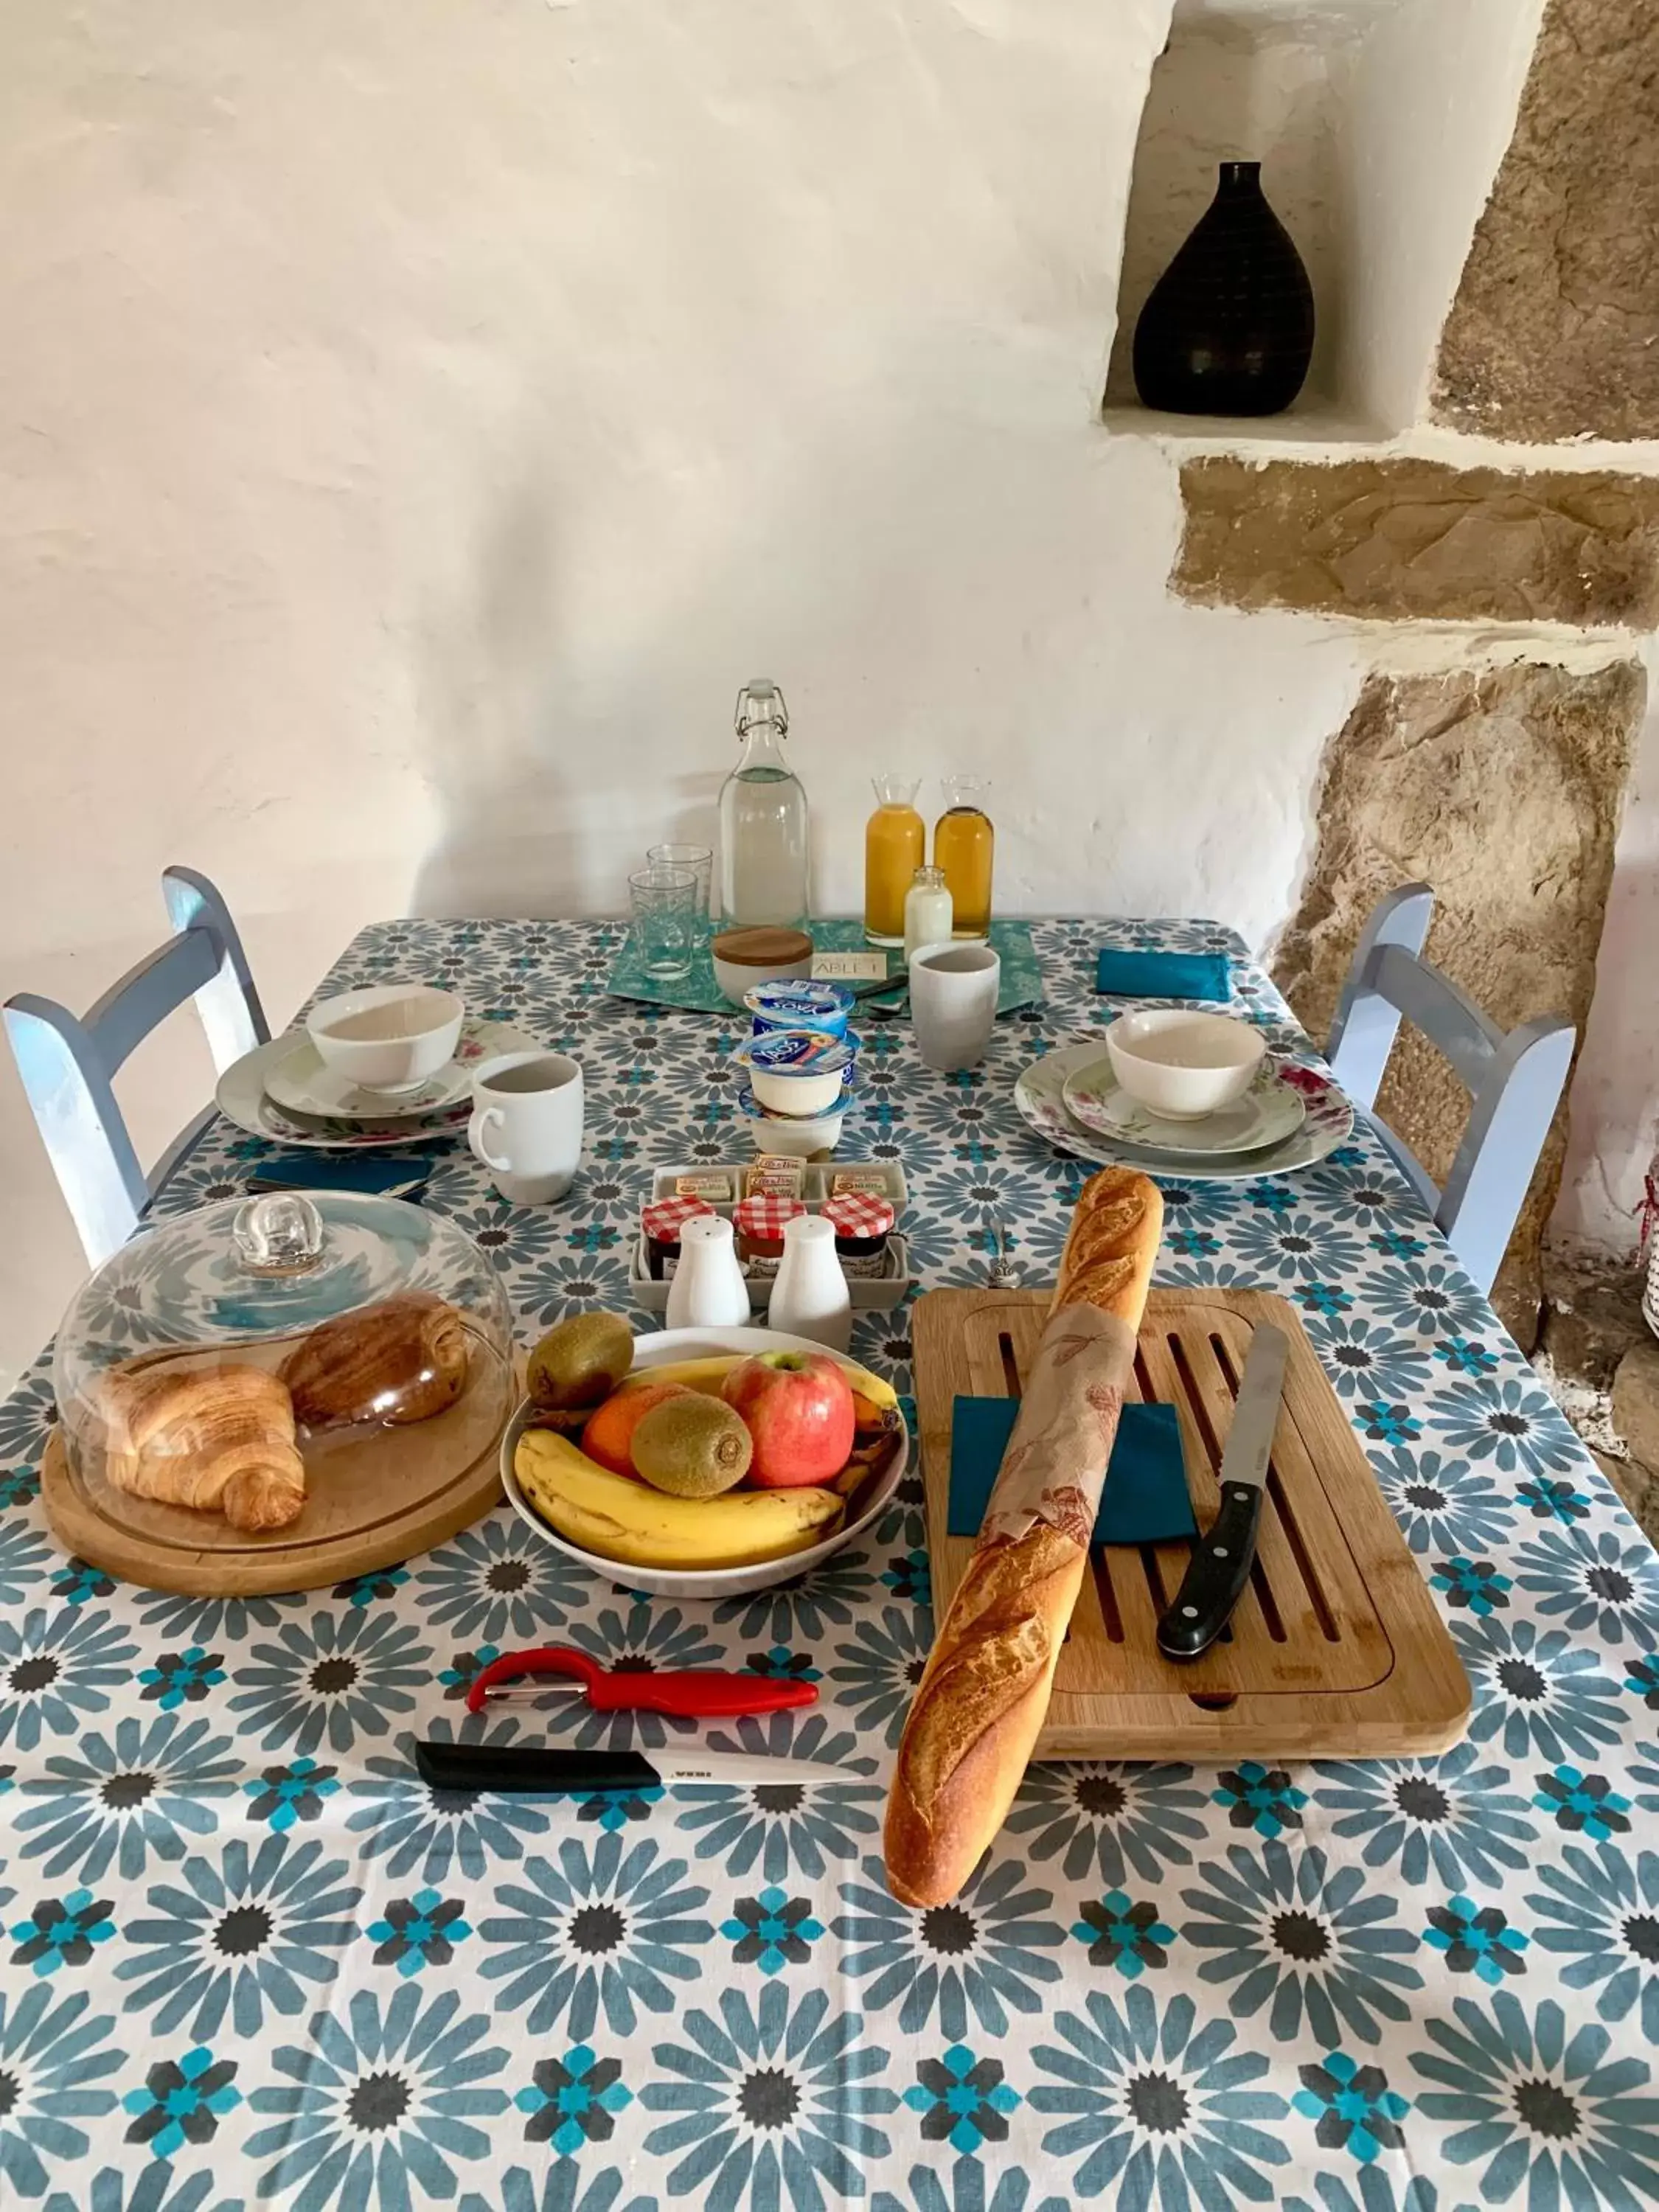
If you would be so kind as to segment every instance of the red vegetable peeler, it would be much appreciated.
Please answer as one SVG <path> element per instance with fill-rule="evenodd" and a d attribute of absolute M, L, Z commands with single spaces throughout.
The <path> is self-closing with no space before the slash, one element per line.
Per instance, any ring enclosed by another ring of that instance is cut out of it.
<path fill-rule="evenodd" d="M 609 1670 L 587 1656 L 573 1650 L 546 1648 L 504 1654 L 481 1670 L 467 1692 L 466 1706 L 475 1714 L 491 1703 L 524 1700 L 541 1694 L 534 1686 L 504 1691 L 496 1686 L 524 1674 L 574 1677 L 582 1682 L 587 1704 L 596 1711 L 639 1710 L 687 1717 L 719 1717 L 759 1714 L 813 1705 L 818 1696 L 815 1683 L 732 1671 L 682 1670 L 659 1673 L 639 1668 Z"/>

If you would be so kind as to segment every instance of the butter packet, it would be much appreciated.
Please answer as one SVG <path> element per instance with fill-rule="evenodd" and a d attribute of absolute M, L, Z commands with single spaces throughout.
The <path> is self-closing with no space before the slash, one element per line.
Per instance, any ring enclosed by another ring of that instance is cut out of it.
<path fill-rule="evenodd" d="M 833 1197 L 846 1194 L 863 1194 L 885 1198 L 891 1196 L 891 1188 L 886 1170 L 878 1165 L 837 1170 L 832 1173 L 829 1194 Z"/>
<path fill-rule="evenodd" d="M 703 1170 L 676 1176 L 674 1182 L 673 1195 L 701 1198 L 712 1205 L 732 1204 L 735 1199 L 734 1180 L 731 1170 Z"/>
<path fill-rule="evenodd" d="M 772 1194 L 802 1200 L 805 1194 L 805 1162 L 793 1157 L 762 1155 L 746 1167 L 744 1172 L 744 1195 Z"/>

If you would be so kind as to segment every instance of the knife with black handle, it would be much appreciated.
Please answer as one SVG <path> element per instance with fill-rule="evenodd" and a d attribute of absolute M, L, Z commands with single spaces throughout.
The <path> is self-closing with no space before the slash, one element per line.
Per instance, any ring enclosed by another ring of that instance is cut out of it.
<path fill-rule="evenodd" d="M 690 1781 L 741 1784 L 859 1784 L 866 1778 L 836 1764 L 805 1759 L 708 1750 L 696 1743 L 634 1752 L 551 1745 L 442 1741 L 418 1741 L 414 1746 L 415 1765 L 421 1779 L 434 1790 L 515 1794 L 559 1794 L 591 1791 L 633 1791 Z"/>
<path fill-rule="evenodd" d="M 1213 1523 L 1195 1547 L 1176 1597 L 1158 1624 L 1157 1640 L 1161 1655 L 1175 1662 L 1199 1657 L 1221 1633 L 1246 1585 L 1255 1553 L 1260 1518 L 1281 1399 L 1290 1342 L 1284 1331 L 1270 1324 L 1257 1325 L 1242 1376 L 1218 1480 L 1221 1502 Z"/>

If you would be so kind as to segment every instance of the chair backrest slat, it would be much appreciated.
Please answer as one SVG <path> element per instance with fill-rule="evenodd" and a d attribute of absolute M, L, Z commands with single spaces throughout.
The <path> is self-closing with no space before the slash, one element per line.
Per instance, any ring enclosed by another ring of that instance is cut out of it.
<path fill-rule="evenodd" d="M 29 994 L 16 994 L 4 1006 L 6 1029 L 33 1112 L 88 1260 L 95 1267 L 129 1237 L 155 1191 L 187 1147 L 183 1137 L 168 1147 L 152 1177 L 146 1178 L 114 1095 L 112 1079 L 140 1042 L 189 998 L 196 1000 L 216 1068 L 222 1073 L 270 1035 L 234 924 L 216 886 L 192 870 L 168 868 L 162 888 L 178 934 L 137 963 L 80 1018 L 56 1001 Z"/>
<path fill-rule="evenodd" d="M 1366 1113 L 1407 1179 L 1423 1200 L 1463 1267 L 1483 1291 L 1490 1288 L 1521 1210 L 1568 1074 L 1577 1040 L 1575 1027 L 1565 1016 L 1545 1016 L 1506 1033 L 1455 983 L 1422 956 L 1434 903 L 1431 886 L 1419 883 L 1404 886 L 1379 902 L 1362 930 L 1331 1030 L 1328 1054 L 1334 1075 Z M 1437 1047 L 1471 1096 L 1471 1109 L 1444 1187 L 1440 1192 L 1398 1135 L 1376 1119 L 1374 1104 L 1402 1016 Z"/>
<path fill-rule="evenodd" d="M 1466 1089 L 1473 1094 L 1483 1079 L 1505 1035 L 1453 981 L 1425 960 L 1392 945 L 1381 947 L 1374 959 L 1370 988 L 1377 991 L 1447 1059 Z"/>
<path fill-rule="evenodd" d="M 173 938 L 140 960 L 89 1008 L 82 1021 L 108 1076 L 117 1073 L 141 1042 L 217 974 L 220 963 L 216 942 L 206 930 L 194 930 Z"/>

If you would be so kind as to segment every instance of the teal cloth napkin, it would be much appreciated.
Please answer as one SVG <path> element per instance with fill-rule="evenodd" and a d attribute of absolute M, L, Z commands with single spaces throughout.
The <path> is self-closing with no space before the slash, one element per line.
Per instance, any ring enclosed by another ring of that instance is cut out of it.
<path fill-rule="evenodd" d="M 1176 1415 L 1171 1405 L 1137 1403 L 1123 1406 L 1095 1525 L 1094 1542 L 1117 1545 L 1154 1542 L 1196 1534 Z M 957 1396 L 954 1399 L 947 1532 L 953 1536 L 976 1536 L 1019 1407 L 1015 1399 Z"/>
<path fill-rule="evenodd" d="M 1231 997 L 1231 965 L 1225 954 L 1139 951 L 1106 947 L 1098 951 L 1096 988 L 1099 993 L 1114 995 L 1228 1001 Z"/>

